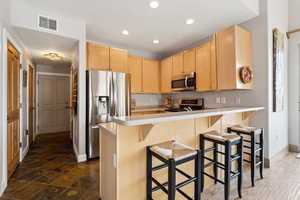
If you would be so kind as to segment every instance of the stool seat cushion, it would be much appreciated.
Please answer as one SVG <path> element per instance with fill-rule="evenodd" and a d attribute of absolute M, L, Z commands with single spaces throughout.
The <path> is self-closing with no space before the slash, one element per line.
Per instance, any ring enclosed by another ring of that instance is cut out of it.
<path fill-rule="evenodd" d="M 210 132 L 204 133 L 204 137 L 215 140 L 222 142 L 224 142 L 228 141 L 233 142 L 239 140 L 240 140 L 241 137 L 237 135 L 233 134 L 224 133 L 220 133 L 216 131 L 212 131 Z"/>
<path fill-rule="evenodd" d="M 253 133 L 258 134 L 262 133 L 261 132 L 261 129 L 259 128 L 253 127 L 243 126 L 237 125 L 229 128 L 233 131 L 236 131 L 245 133 L 249 133 L 249 134 L 253 132 Z"/>
<path fill-rule="evenodd" d="M 154 145 L 150 147 L 150 150 L 156 153 L 161 156 L 165 159 L 167 160 L 169 159 L 173 159 L 176 161 L 192 156 L 197 154 L 197 151 L 190 147 L 183 144 L 181 144 L 173 140 L 174 141 L 169 141 Z"/>

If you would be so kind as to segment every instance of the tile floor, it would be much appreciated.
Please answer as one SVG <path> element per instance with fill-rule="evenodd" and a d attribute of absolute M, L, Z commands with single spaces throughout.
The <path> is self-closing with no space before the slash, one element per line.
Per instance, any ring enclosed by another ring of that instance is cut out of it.
<path fill-rule="evenodd" d="M 57 134 L 40 136 L 32 147 L 30 151 L 23 162 L 16 171 L 9 181 L 8 186 L 3 196 L 0 200 L 99 200 L 98 190 L 99 186 L 99 168 L 98 161 L 93 161 L 81 164 L 77 164 L 73 154 L 72 145 L 66 133 L 59 133 Z M 250 186 L 249 171 L 245 172 L 243 190 L 243 200 L 300 200 L 300 159 L 296 159 L 294 154 L 288 153 L 283 159 L 279 160 L 273 164 L 271 169 L 265 169 L 265 178 L 262 180 L 257 180 L 255 189 Z M 202 200 L 223 200 L 223 186 L 219 184 L 212 186 L 205 190 L 202 196 Z M 236 185 L 236 181 L 232 181 L 231 194 L 231 199 L 237 199 Z"/>
<path fill-rule="evenodd" d="M 81 164 L 77 164 L 76 159 L 73 153 L 72 143 L 67 133 L 59 133 L 55 134 L 40 135 L 32 146 L 27 156 L 17 169 L 9 181 L 8 186 L 4 194 L 0 200 L 98 200 L 99 176 L 99 161 L 93 161 Z"/>

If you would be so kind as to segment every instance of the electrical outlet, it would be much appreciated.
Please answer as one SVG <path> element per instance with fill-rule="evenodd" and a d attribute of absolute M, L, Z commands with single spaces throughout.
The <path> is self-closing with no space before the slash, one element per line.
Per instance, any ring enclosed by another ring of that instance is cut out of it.
<path fill-rule="evenodd" d="M 113 164 L 114 168 L 117 168 L 117 159 L 116 154 L 113 154 Z"/>
<path fill-rule="evenodd" d="M 219 104 L 221 103 L 221 98 L 219 97 L 216 98 L 216 103 Z"/>
<path fill-rule="evenodd" d="M 226 97 L 222 97 L 221 100 L 221 104 L 226 104 Z"/>
<path fill-rule="evenodd" d="M 236 96 L 235 100 L 236 104 L 241 104 L 241 100 L 239 96 Z"/>

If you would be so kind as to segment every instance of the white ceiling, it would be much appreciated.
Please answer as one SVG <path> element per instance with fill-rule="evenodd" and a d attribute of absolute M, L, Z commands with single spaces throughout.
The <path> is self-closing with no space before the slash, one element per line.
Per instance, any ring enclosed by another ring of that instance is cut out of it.
<path fill-rule="evenodd" d="M 77 41 L 72 39 L 66 38 L 52 34 L 21 28 L 16 27 L 15 30 L 27 49 L 28 54 L 29 53 L 30 57 L 35 64 L 42 64 L 49 65 L 53 64 L 58 65 L 65 65 L 70 63 L 74 52 L 76 49 Z M 63 57 L 63 60 L 57 61 L 52 61 L 43 55 L 50 52 L 56 53 Z"/>
<path fill-rule="evenodd" d="M 156 9 L 149 8 L 149 4 L 150 0 L 90 0 L 86 1 L 62 0 L 28 0 L 27 3 L 44 11 L 50 12 L 61 16 L 65 16 L 86 21 L 87 27 L 87 39 L 93 41 L 114 45 L 123 48 L 133 49 L 158 54 L 169 54 L 190 46 L 205 38 L 214 32 L 223 28 L 234 24 L 238 24 L 256 16 L 256 14 L 243 0 L 158 0 L 160 3 L 160 7 Z M 186 18 L 194 18 L 196 21 L 194 25 L 185 25 Z M 123 29 L 127 29 L 131 35 L 128 36 L 120 35 Z M 153 39 L 159 39 L 161 44 L 157 45 L 152 43 Z"/>

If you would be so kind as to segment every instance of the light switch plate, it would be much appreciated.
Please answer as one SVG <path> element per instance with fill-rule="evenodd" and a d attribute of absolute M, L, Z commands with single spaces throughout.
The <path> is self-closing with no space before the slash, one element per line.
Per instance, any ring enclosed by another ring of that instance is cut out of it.
<path fill-rule="evenodd" d="M 221 98 L 219 97 L 216 98 L 216 103 L 219 104 L 221 103 Z"/>
<path fill-rule="evenodd" d="M 221 104 L 226 104 L 226 97 L 222 97 L 221 100 Z"/>

